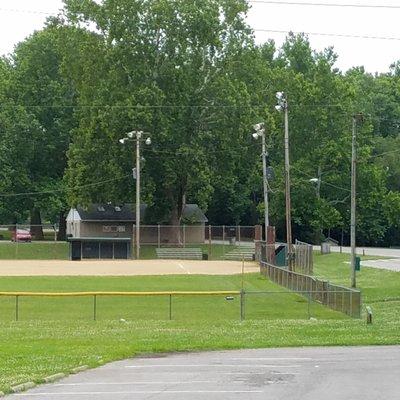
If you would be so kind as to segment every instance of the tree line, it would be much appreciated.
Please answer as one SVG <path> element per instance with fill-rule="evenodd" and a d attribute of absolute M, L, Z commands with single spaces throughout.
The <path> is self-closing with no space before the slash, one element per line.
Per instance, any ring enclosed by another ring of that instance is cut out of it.
<path fill-rule="evenodd" d="M 187 202 L 199 204 L 205 211 L 211 223 L 251 225 L 262 222 L 263 209 L 261 144 L 251 137 L 253 123 L 264 122 L 267 130 L 268 164 L 273 167 L 275 178 L 269 182 L 271 224 L 276 226 L 279 239 L 285 237 L 283 117 L 274 109 L 276 91 L 284 91 L 288 97 L 289 111 L 293 230 L 296 238 L 316 242 L 324 235 L 348 239 L 350 214 L 350 172 L 352 115 L 362 113 L 365 119 L 358 127 L 357 225 L 359 244 L 394 245 L 400 241 L 400 62 L 394 62 L 389 72 L 374 75 L 357 66 L 343 73 L 334 67 L 337 57 L 332 47 L 319 52 L 312 49 L 306 35 L 289 34 L 280 48 L 271 40 L 258 46 L 245 18 L 249 6 L 245 0 L 121 0 L 117 1 L 65 0 L 64 10 L 58 16 L 49 18 L 45 27 L 17 45 L 11 55 L 2 57 L 0 63 L 0 219 L 3 224 L 30 220 L 33 225 L 49 220 L 65 227 L 65 216 L 70 206 L 100 202 L 125 203 L 134 200 L 134 183 L 132 179 L 133 147 L 119 144 L 118 140 L 131 130 L 142 130 L 151 133 L 152 146 L 142 146 L 143 162 L 142 199 L 150 207 L 146 217 L 148 223 L 182 223 L 182 206 Z M 313 184 L 312 178 L 320 179 L 320 185 Z"/>

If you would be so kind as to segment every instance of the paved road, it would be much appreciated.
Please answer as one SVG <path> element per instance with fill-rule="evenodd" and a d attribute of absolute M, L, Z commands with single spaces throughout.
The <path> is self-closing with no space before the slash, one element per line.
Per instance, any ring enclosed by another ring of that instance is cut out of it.
<path fill-rule="evenodd" d="M 400 272 L 400 261 L 399 257 L 394 259 L 373 260 L 370 260 L 362 261 L 361 264 L 363 266 L 371 267 L 380 269 L 384 269 L 393 271 Z"/>
<path fill-rule="evenodd" d="M 198 400 L 242 399 L 249 400 L 303 400 L 375 400 L 379 399 L 396 400 L 400 399 L 400 345 L 386 347 L 344 347 L 252 350 L 179 354 L 146 358 L 138 358 L 117 362 L 67 378 L 55 384 L 40 386 L 28 392 L 5 397 L 10 400 L 38 399 L 43 400 L 87 400 L 91 399 L 104 400 L 146 399 L 175 400 L 193 399 Z"/>
<path fill-rule="evenodd" d="M 383 248 L 361 247 L 357 247 L 357 254 L 368 256 L 374 256 L 391 257 L 387 259 L 377 260 L 372 260 L 362 261 L 362 266 L 366 266 L 375 268 L 382 269 L 390 270 L 400 272 L 400 249 Z M 350 253 L 352 248 L 348 247 L 343 247 L 342 250 L 343 253 Z M 340 247 L 332 246 L 331 249 L 332 252 L 340 252 Z M 314 246 L 314 250 L 320 250 L 320 246 Z"/>
<path fill-rule="evenodd" d="M 378 256 L 394 258 L 400 258 L 400 249 L 388 248 L 361 247 L 357 247 L 356 251 L 358 255 L 374 256 Z M 331 246 L 331 251 L 336 253 L 340 252 L 340 246 Z M 351 253 L 351 248 L 349 247 L 342 247 L 342 253 Z M 313 246 L 314 250 L 320 250 L 322 246 Z"/>

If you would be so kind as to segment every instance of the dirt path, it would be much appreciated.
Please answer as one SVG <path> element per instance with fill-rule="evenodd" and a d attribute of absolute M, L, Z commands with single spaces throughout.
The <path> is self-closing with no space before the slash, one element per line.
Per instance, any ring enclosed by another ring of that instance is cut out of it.
<path fill-rule="evenodd" d="M 109 276 L 154 275 L 198 274 L 217 275 L 223 275 L 240 274 L 242 270 L 242 262 L 238 261 L 207 261 L 185 260 L 156 260 L 100 261 L 96 260 L 92 261 L 37 260 L 0 260 L 0 276 Z M 245 273 L 255 272 L 259 272 L 259 268 L 255 262 L 246 262 L 245 267 Z"/>

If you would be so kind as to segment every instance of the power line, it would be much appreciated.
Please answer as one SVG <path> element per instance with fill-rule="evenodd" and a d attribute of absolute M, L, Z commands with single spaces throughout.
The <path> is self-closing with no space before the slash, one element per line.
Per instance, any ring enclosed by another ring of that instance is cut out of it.
<path fill-rule="evenodd" d="M 33 192 L 15 193 L 3 194 L 0 193 L 0 197 L 6 198 L 11 197 L 18 197 L 29 196 L 45 194 L 50 194 L 64 192 L 68 190 L 71 190 L 71 188 L 65 188 L 61 189 L 58 189 L 41 191 Z M 80 189 L 101 185 L 107 183 L 125 179 L 131 176 L 131 174 L 116 178 L 110 179 L 97 182 L 73 187 L 72 189 Z"/>
<path fill-rule="evenodd" d="M 329 3 L 307 2 L 285 1 L 254 0 L 249 0 L 249 3 L 269 4 L 276 5 L 286 5 L 307 6 L 336 7 L 343 8 L 341 7 L 352 8 L 358 8 L 381 9 L 400 9 L 400 6 L 394 5 L 367 4 L 361 4 L 349 3 L 345 4 L 341 3 Z"/>
<path fill-rule="evenodd" d="M 351 192 L 351 190 L 325 181 L 321 180 L 320 181 L 321 183 L 347 192 Z M 306 177 L 310 179 L 312 179 L 316 177 L 306 173 L 298 168 L 292 165 L 291 168 L 294 169 L 301 174 Z"/>
<path fill-rule="evenodd" d="M 249 0 L 249 3 L 260 4 L 282 5 L 285 6 L 289 5 L 300 6 L 323 7 L 350 8 L 382 9 L 387 9 L 391 10 L 396 9 L 400 9 L 400 6 L 396 5 L 372 4 L 366 4 L 344 3 L 330 3 L 308 2 L 286 1 L 253 0 Z M 26 9 L 6 8 L 0 8 L 0 12 L 20 13 L 33 14 L 49 15 L 53 15 L 60 10 L 49 11 L 39 10 Z"/>
<path fill-rule="evenodd" d="M 19 13 L 32 14 L 49 15 L 53 15 L 59 11 L 50 12 L 37 10 L 20 9 L 16 9 L 0 8 L 0 12 Z"/>
<path fill-rule="evenodd" d="M 252 29 L 257 32 L 276 33 L 286 34 L 290 33 L 299 34 L 303 34 L 315 36 L 338 37 L 345 38 L 367 39 L 372 40 L 381 40 L 400 41 L 400 37 L 375 36 L 367 35 L 361 35 L 343 34 L 315 32 L 303 32 L 299 31 L 281 30 L 259 29 Z"/>
<path fill-rule="evenodd" d="M 400 151 L 400 149 L 396 149 L 398 150 L 394 150 L 381 153 L 370 155 L 370 158 L 376 158 L 381 156 L 395 153 L 399 153 Z"/>

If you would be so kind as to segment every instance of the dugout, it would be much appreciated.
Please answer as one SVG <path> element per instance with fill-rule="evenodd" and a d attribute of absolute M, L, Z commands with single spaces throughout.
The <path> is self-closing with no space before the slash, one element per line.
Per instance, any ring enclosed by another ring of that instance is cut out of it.
<path fill-rule="evenodd" d="M 71 237 L 68 238 L 69 246 L 69 260 L 98 259 L 131 259 L 131 238 L 118 238 L 96 237 L 91 237 L 79 238 Z"/>

